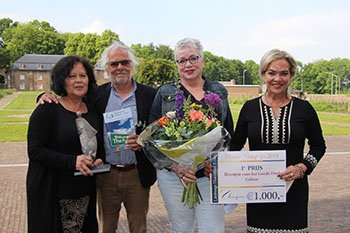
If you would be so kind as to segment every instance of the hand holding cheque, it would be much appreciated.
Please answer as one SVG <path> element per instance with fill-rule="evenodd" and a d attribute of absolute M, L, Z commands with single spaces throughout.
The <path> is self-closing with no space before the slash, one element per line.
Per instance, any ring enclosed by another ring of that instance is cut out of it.
<path fill-rule="evenodd" d="M 286 202 L 286 194 L 287 182 L 278 176 L 286 167 L 286 158 L 285 151 L 229 151 L 224 152 L 220 152 L 216 158 L 212 160 L 213 170 L 211 177 L 212 193 L 212 203 L 222 204 L 233 203 L 247 203 L 270 202 Z"/>

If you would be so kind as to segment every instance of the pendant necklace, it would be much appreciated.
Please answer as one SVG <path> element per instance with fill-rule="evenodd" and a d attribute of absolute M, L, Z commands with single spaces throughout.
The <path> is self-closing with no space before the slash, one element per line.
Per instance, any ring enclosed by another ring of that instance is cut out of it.
<path fill-rule="evenodd" d="M 279 107 L 279 108 L 286 102 L 286 98 L 284 98 L 282 102 L 280 104 L 276 105 L 272 105 L 269 101 L 266 95 L 266 93 L 264 94 L 264 98 L 265 100 L 267 105 L 271 107 Z"/>

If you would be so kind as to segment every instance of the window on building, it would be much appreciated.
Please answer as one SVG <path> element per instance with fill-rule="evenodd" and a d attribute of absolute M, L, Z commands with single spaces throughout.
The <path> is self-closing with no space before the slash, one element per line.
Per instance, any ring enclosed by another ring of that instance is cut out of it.
<path fill-rule="evenodd" d="M 39 83 L 41 84 L 37 84 L 37 88 L 38 90 L 42 90 L 43 88 L 43 84 Z"/>
<path fill-rule="evenodd" d="M 37 80 L 42 80 L 42 74 L 38 74 L 37 76 Z"/>
<path fill-rule="evenodd" d="M 19 88 L 21 90 L 25 90 L 25 84 L 24 83 L 20 83 Z"/>
<path fill-rule="evenodd" d="M 23 74 L 19 76 L 20 81 L 21 80 L 25 80 L 25 74 L 24 76 Z"/>
<path fill-rule="evenodd" d="M 37 64 L 37 68 L 40 69 L 44 68 L 43 67 L 43 65 L 41 64 Z"/>
<path fill-rule="evenodd" d="M 23 64 L 19 64 L 20 69 L 24 69 L 25 65 Z"/>

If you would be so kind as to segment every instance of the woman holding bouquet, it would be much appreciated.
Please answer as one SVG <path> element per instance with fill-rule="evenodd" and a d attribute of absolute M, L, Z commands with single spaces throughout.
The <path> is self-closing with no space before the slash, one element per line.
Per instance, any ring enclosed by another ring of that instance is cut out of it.
<path fill-rule="evenodd" d="M 232 139 L 234 150 L 241 150 L 248 137 L 250 150 L 286 150 L 286 160 L 287 166 L 286 170 L 281 172 L 279 177 L 287 181 L 293 181 L 292 185 L 287 193 L 287 203 L 277 203 L 247 204 L 247 232 L 308 232 L 307 214 L 308 198 L 308 182 L 307 175 L 310 175 L 324 154 L 326 148 L 319 120 L 315 111 L 309 102 L 291 96 L 289 92 L 291 80 L 295 73 L 296 69 L 296 62 L 292 56 L 284 51 L 273 49 L 265 54 L 262 58 L 260 64 L 260 73 L 264 80 L 264 85 L 266 85 L 266 90 L 263 96 L 257 98 L 246 102 L 241 111 L 237 124 L 235 133 Z M 308 139 L 309 149 L 308 153 L 304 156 L 304 147 L 305 139 Z"/>
<path fill-rule="evenodd" d="M 208 178 L 204 176 L 204 169 L 195 172 L 190 169 L 186 169 L 179 166 L 172 166 L 171 169 L 157 169 L 158 184 L 169 216 L 171 227 L 171 232 L 184 232 L 189 233 L 194 232 L 194 225 L 195 217 L 197 220 L 199 233 L 218 232 L 224 232 L 224 207 L 221 205 L 210 205 L 210 183 Z M 179 101 L 179 92 L 186 99 L 189 97 L 192 103 L 204 108 L 208 108 L 204 96 L 209 93 L 215 93 L 222 99 L 222 104 L 215 108 L 215 112 L 223 127 L 232 135 L 233 133 L 233 122 L 227 99 L 227 92 L 223 85 L 216 82 L 205 79 L 202 75 L 205 61 L 203 55 L 203 48 L 199 40 L 190 38 L 186 38 L 179 41 L 175 47 L 175 58 L 180 76 L 179 81 L 166 84 L 160 87 L 154 100 L 150 116 L 150 123 L 166 115 L 168 112 L 175 111 L 176 107 L 176 101 Z M 182 202 L 183 184 L 197 181 L 198 188 L 203 200 L 192 208 Z"/>

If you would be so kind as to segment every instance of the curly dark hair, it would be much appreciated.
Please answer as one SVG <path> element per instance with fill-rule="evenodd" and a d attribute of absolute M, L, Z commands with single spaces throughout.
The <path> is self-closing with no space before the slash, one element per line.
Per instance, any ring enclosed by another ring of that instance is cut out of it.
<path fill-rule="evenodd" d="M 67 94 L 65 86 L 65 80 L 69 75 L 75 64 L 80 63 L 83 65 L 86 71 L 88 78 L 89 82 L 88 83 L 88 90 L 86 94 L 87 97 L 92 95 L 97 85 L 92 65 L 89 61 L 81 57 L 77 56 L 66 56 L 57 62 L 55 66 L 53 67 L 51 75 L 51 90 L 55 92 L 58 95 L 64 97 L 62 96 L 67 96 Z"/>

